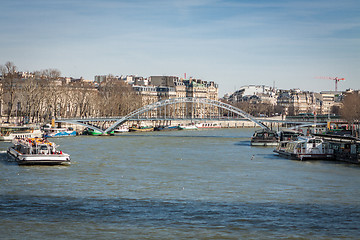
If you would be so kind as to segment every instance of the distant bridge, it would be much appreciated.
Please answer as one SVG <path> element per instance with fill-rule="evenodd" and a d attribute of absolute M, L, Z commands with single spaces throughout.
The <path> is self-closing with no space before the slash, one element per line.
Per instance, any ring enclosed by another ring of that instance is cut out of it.
<path fill-rule="evenodd" d="M 142 107 L 122 117 L 118 117 L 82 119 L 57 119 L 54 121 L 81 125 L 95 130 L 105 134 L 109 133 L 124 123 L 135 118 L 140 119 L 140 116 L 145 115 L 143 118 L 147 120 L 180 119 L 218 119 L 224 116 L 220 113 L 226 111 L 228 115 L 228 120 L 230 112 L 235 118 L 235 116 L 246 119 L 265 129 L 269 128 L 259 120 L 242 110 L 231 105 L 218 101 L 205 98 L 199 98 L 185 97 L 183 98 L 174 98 L 162 100 Z M 92 125 L 91 122 L 104 122 L 103 126 Z M 105 127 L 105 122 L 114 122 L 111 126 Z M 214 116 L 214 112 L 218 114 L 218 118 Z M 181 108 L 180 115 L 175 112 L 179 112 Z M 168 110 L 167 106 L 172 106 Z M 151 116 L 146 116 L 147 113 Z"/>

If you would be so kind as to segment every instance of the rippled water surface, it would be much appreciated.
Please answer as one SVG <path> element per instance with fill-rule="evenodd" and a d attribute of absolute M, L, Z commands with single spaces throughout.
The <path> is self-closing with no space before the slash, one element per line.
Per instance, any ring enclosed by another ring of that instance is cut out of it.
<path fill-rule="evenodd" d="M 270 147 L 250 147 L 249 141 L 254 129 L 222 129 L 220 130 L 157 132 L 138 134 L 127 134 L 111 137 L 80 136 L 54 139 L 64 152 L 71 154 L 72 165 L 67 167 L 47 166 L 20 166 L 7 160 L 5 151 L 9 143 L 0 142 L 0 223 L 0 235 L 2 239 L 171 239 L 279 239 L 359 239 L 360 205 L 360 167 L 355 165 L 321 161 L 303 162 L 284 159 L 274 156 Z"/>

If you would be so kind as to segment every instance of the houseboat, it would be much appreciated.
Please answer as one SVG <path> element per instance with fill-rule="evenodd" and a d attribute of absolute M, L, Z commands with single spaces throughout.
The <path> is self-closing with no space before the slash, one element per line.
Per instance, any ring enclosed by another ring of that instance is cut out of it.
<path fill-rule="evenodd" d="M 278 144 L 279 140 L 278 134 L 276 132 L 269 129 L 256 130 L 252 137 L 250 143 L 251 146 L 275 146 Z"/>
<path fill-rule="evenodd" d="M 4 127 L 1 127 L 0 132 L 0 141 L 11 141 L 16 138 L 24 138 L 28 137 L 32 138 L 37 137 L 42 137 L 43 133 L 39 128 L 32 127 L 28 127 L 22 126 L 23 127 L 17 126 L 8 126 Z"/>
<path fill-rule="evenodd" d="M 70 155 L 62 152 L 56 148 L 58 147 L 54 142 L 50 142 L 46 139 L 42 138 L 17 138 L 13 140 L 13 146 L 8 148 L 7 152 L 10 157 L 14 158 L 16 162 L 20 165 L 70 165 Z"/>
<path fill-rule="evenodd" d="M 320 138 L 316 137 L 300 137 L 295 141 L 281 141 L 276 148 L 274 152 L 280 156 L 285 157 L 290 159 L 303 160 L 334 160 L 334 151 L 330 148 L 328 143 L 324 142 L 324 140 Z"/>

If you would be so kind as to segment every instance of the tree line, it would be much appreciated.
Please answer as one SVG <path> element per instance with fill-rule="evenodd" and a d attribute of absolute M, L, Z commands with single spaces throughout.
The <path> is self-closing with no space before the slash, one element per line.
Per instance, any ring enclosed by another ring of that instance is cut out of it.
<path fill-rule="evenodd" d="M 72 118 L 110 116 L 120 116 L 125 115 L 141 106 L 141 98 L 136 94 L 131 86 L 124 82 L 120 81 L 111 75 L 108 76 L 107 80 L 96 85 L 92 82 L 76 81 L 68 83 L 61 76 L 61 72 L 56 69 L 47 69 L 33 72 L 33 74 L 25 79 L 20 77 L 17 71 L 17 67 L 11 62 L 8 62 L 0 67 L 2 77 L 0 84 L 0 99 L 1 113 L 6 116 L 5 122 L 10 122 L 10 119 L 15 117 L 25 123 L 29 122 L 33 123 L 46 121 L 54 117 Z"/>

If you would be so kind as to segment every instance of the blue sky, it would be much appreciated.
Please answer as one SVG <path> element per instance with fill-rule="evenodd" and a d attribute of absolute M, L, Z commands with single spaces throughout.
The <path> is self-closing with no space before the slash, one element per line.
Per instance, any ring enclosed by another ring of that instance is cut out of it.
<path fill-rule="evenodd" d="M 92 80 L 95 75 L 106 74 L 122 75 L 133 74 L 145 77 L 156 75 L 190 76 L 219 83 L 220 96 L 248 84 L 263 84 L 283 89 L 298 88 L 305 90 L 317 91 L 334 89 L 334 81 L 315 78 L 319 76 L 344 77 L 346 81 L 339 83 L 339 91 L 349 88 L 360 89 L 360 0 L 296 0 L 292 1 L 278 0 L 249 0 L 227 1 L 207 0 L 155 1 L 135 0 L 131 1 L 99 0 L 0 0 L 1 8 L 0 20 L 1 24 L 0 39 L 0 65 L 10 60 L 22 71 L 31 71 L 52 68 L 59 69 L 63 76 L 82 77 Z"/>

